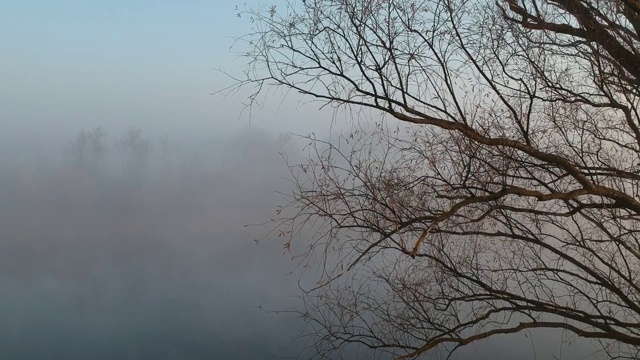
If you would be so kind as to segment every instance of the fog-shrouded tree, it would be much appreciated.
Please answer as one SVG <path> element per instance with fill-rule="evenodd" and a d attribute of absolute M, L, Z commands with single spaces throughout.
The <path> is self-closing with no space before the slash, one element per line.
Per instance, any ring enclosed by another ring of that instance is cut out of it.
<path fill-rule="evenodd" d="M 99 126 L 91 130 L 82 130 L 76 135 L 75 139 L 68 144 L 65 150 L 66 159 L 70 164 L 96 172 L 100 172 L 104 170 L 107 151 L 106 139 L 108 134 Z"/>
<path fill-rule="evenodd" d="M 276 219 L 277 231 L 287 239 L 284 249 L 300 256 L 302 265 L 320 269 L 319 283 L 304 293 L 304 306 L 299 312 L 309 323 L 310 343 L 318 357 L 336 358 L 353 344 L 374 349 L 379 355 L 402 359 L 452 353 L 465 346 L 500 335 L 550 329 L 598 343 L 607 358 L 638 358 L 640 352 L 640 2 L 631 0 L 304 0 L 256 9 L 241 9 L 238 16 L 251 18 L 252 30 L 242 39 L 248 68 L 235 86 L 253 88 L 250 104 L 260 104 L 274 87 L 357 117 L 378 119 L 377 125 L 366 131 L 357 130 L 329 143 L 311 138 L 309 161 L 291 166 L 295 191 Z M 312 235 L 310 243 L 300 240 Z"/>
<path fill-rule="evenodd" d="M 129 127 L 126 132 L 121 137 L 116 144 L 120 152 L 121 158 L 122 174 L 124 177 L 137 178 L 143 177 L 148 172 L 150 154 L 152 146 L 149 140 L 143 136 L 141 128 Z"/>

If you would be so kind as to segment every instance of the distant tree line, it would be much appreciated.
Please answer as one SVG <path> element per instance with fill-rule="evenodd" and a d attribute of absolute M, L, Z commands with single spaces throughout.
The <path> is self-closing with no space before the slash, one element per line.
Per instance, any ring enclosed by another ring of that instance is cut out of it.
<path fill-rule="evenodd" d="M 115 159 L 119 163 L 120 173 L 123 177 L 135 177 L 139 178 L 145 176 L 149 170 L 151 151 L 153 147 L 151 140 L 144 136 L 141 128 L 131 127 L 119 138 L 112 143 L 114 146 L 110 148 L 107 134 L 102 127 L 97 127 L 91 130 L 81 130 L 71 142 L 65 147 L 65 161 L 68 165 L 72 165 L 99 174 L 105 173 L 107 162 L 107 155 L 114 150 L 116 154 Z M 162 149 L 166 152 L 168 145 L 168 138 L 164 138 L 162 144 Z"/>

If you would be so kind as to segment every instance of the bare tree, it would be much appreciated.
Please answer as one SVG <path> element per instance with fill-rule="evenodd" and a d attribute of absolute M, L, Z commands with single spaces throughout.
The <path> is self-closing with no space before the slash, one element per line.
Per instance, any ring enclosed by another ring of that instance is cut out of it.
<path fill-rule="evenodd" d="M 287 249 L 295 249 L 297 236 L 314 234 L 312 243 L 302 251 L 305 265 L 320 265 L 322 275 L 317 287 L 306 293 L 302 314 L 310 322 L 319 357 L 336 358 L 347 345 L 357 343 L 404 360 L 440 350 L 450 354 L 460 347 L 501 334 L 513 334 L 535 329 L 557 329 L 601 343 L 603 351 L 611 358 L 640 356 L 640 112 L 640 4 L 632 0 L 305 0 L 285 6 L 243 11 L 239 15 L 252 17 L 253 31 L 246 37 L 248 68 L 238 86 L 256 86 L 250 102 L 259 104 L 267 89 L 280 86 L 326 105 L 350 110 L 355 116 L 380 115 L 406 125 L 390 128 L 382 120 L 373 131 L 355 132 L 331 144 L 312 139 L 310 162 L 291 166 L 296 192 L 277 220 L 281 234 L 288 236 Z"/>
<path fill-rule="evenodd" d="M 118 140 L 116 145 L 120 151 L 121 155 L 122 174 L 127 177 L 136 178 L 140 178 L 147 173 L 149 164 L 149 158 L 151 150 L 151 145 L 149 140 L 143 136 L 142 130 L 138 128 L 129 127 L 126 133 Z"/>
<path fill-rule="evenodd" d="M 101 127 L 97 127 L 91 130 L 81 130 L 73 141 L 67 145 L 67 148 L 65 149 L 67 160 L 74 165 L 97 172 L 104 172 L 105 163 L 105 159 L 107 151 L 106 142 L 106 133 Z"/>

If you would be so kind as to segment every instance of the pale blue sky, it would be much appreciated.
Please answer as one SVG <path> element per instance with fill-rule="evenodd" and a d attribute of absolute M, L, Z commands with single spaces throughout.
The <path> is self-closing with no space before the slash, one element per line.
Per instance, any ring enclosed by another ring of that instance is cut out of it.
<path fill-rule="evenodd" d="M 235 1 L 195 0 L 173 1 L 162 0 L 56 1 L 46 0 L 10 1 L 0 0 L 0 127 L 3 132 L 15 132 L 19 136 L 38 132 L 55 133 L 100 125 L 112 128 L 136 126 L 162 133 L 185 130 L 220 132 L 234 131 L 250 124 L 247 116 L 239 118 L 242 96 L 226 100 L 209 94 L 230 83 L 215 68 L 223 67 L 232 72 L 240 73 L 239 60 L 229 49 L 234 38 L 250 30 L 247 19 L 238 19 L 234 8 L 243 4 L 256 5 L 259 1 Z M 289 129 L 291 124 L 304 122 L 291 108 L 257 114 L 251 125 L 280 131 Z M 297 131 L 305 126 L 294 126 L 292 130 Z"/>

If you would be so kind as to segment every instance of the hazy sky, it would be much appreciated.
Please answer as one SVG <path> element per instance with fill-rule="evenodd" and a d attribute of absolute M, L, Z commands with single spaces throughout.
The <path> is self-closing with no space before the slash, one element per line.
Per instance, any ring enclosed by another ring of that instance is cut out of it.
<path fill-rule="evenodd" d="M 240 74 L 242 61 L 229 49 L 234 39 L 249 31 L 249 20 L 236 17 L 235 6 L 256 6 L 260 1 L 223 1 L 205 0 L 165 1 L 117 0 L 111 1 L 49 0 L 3 1 L 0 5 L 0 112 L 3 131 L 35 132 L 45 131 L 49 136 L 67 128 L 91 127 L 98 125 L 114 127 L 139 126 L 161 133 L 178 131 L 230 133 L 250 124 L 247 116 L 240 117 L 242 96 L 226 99 L 210 94 L 230 84 L 230 80 L 214 69 L 222 68 L 234 74 Z M 284 111 L 272 109 L 257 114 L 251 126 L 267 127 L 276 131 L 310 129 L 308 122 L 289 108 Z"/>

